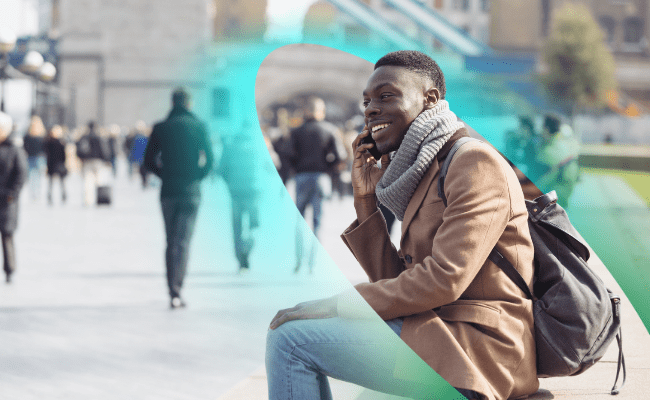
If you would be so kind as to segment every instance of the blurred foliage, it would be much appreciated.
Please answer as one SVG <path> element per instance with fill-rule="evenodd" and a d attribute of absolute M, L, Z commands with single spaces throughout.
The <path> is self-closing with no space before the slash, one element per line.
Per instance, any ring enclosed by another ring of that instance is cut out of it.
<path fill-rule="evenodd" d="M 543 55 L 548 70 L 541 76 L 541 80 L 553 102 L 563 107 L 568 115 L 574 115 L 577 110 L 592 107 L 603 107 L 606 102 L 606 91 L 616 88 L 614 57 L 604 43 L 604 34 L 587 7 L 581 4 L 566 3 L 563 7 L 559 8 L 554 15 L 554 23 L 552 32 L 544 44 Z"/>

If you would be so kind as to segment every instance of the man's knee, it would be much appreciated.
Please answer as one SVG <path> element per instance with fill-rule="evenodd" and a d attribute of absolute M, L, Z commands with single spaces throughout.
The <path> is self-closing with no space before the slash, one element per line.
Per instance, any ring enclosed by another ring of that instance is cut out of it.
<path fill-rule="evenodd" d="M 279 352 L 290 353 L 295 347 L 295 341 L 293 340 L 292 329 L 292 323 L 285 323 L 275 329 L 267 331 L 266 352 L 267 360 L 271 354 Z"/>

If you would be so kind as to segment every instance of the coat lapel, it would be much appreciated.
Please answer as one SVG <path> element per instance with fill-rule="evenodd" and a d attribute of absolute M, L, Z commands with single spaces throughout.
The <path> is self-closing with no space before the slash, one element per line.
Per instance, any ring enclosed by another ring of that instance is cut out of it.
<path fill-rule="evenodd" d="M 440 166 L 437 158 L 434 158 L 434 160 L 421 180 L 416 189 L 407 206 L 402 224 L 402 238 L 404 237 L 412 220 L 427 194 L 429 188 L 433 183 L 434 178 L 437 177 Z"/>

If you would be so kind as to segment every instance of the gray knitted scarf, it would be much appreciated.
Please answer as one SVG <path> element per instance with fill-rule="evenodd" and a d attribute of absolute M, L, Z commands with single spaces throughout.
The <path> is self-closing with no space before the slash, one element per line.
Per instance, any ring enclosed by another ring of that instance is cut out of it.
<path fill-rule="evenodd" d="M 464 126 L 449 108 L 449 103 L 445 100 L 440 100 L 433 108 L 423 111 L 411 124 L 398 150 L 393 154 L 389 165 L 376 187 L 376 194 L 380 202 L 392 211 L 396 216 L 398 220 L 402 221 L 408 204 L 420 181 L 433 161 L 438 152 L 451 136 L 455 132 Z"/>

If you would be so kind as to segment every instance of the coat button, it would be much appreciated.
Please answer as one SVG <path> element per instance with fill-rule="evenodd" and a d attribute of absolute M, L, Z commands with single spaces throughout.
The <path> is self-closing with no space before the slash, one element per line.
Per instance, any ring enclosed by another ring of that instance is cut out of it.
<path fill-rule="evenodd" d="M 407 263 L 411 263 L 412 262 L 412 258 L 411 256 L 407 254 L 404 258 Z"/>

